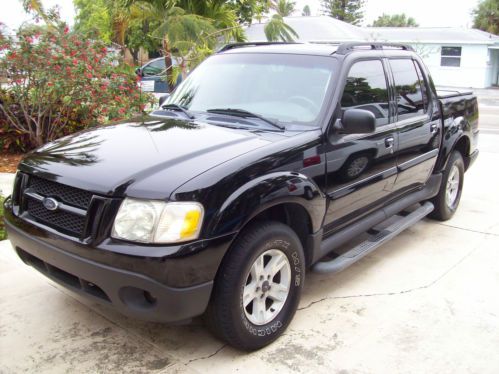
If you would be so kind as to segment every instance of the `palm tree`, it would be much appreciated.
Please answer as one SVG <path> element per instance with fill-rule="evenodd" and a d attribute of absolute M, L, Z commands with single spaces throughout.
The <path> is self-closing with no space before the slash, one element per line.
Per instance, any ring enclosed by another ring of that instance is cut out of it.
<path fill-rule="evenodd" d="M 274 14 L 271 19 L 264 28 L 264 32 L 268 41 L 278 41 L 291 42 L 295 41 L 293 37 L 298 37 L 298 35 L 293 28 L 285 23 L 283 17 L 278 14 Z"/>
<path fill-rule="evenodd" d="M 212 20 L 216 29 L 228 40 L 244 41 L 245 39 L 243 31 L 234 8 L 230 6 L 226 0 L 209 0 L 205 1 L 193 0 L 176 0 L 176 6 L 183 9 L 188 13 L 195 14 Z"/>
<path fill-rule="evenodd" d="M 159 27 L 152 32 L 153 36 L 161 39 L 165 61 L 167 82 L 171 83 L 175 82 L 179 72 L 173 68 L 172 51 L 177 54 L 183 57 L 183 61 L 196 58 L 192 56 L 197 51 L 204 55 L 204 50 L 214 48 L 215 40 L 209 36 L 215 34 L 216 30 L 212 19 L 189 13 L 180 7 L 174 6 L 174 2 L 169 0 L 143 0 L 136 3 L 140 10 L 144 20 L 154 20 L 159 23 Z M 181 68 L 184 70 L 185 66 L 183 62 Z"/>
<path fill-rule="evenodd" d="M 294 1 L 286 0 L 273 0 L 271 4 L 271 8 L 275 10 L 280 17 L 287 17 L 292 15 L 295 11 L 295 7 L 296 3 Z"/>

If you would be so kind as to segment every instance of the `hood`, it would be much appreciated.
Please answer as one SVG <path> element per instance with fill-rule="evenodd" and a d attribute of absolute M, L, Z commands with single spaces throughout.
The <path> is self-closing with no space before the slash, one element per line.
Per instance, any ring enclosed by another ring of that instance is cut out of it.
<path fill-rule="evenodd" d="M 271 143 L 284 135 L 259 133 L 221 127 L 200 122 L 188 122 L 176 119 L 145 117 L 144 120 L 130 122 L 107 126 L 65 137 L 50 143 L 29 154 L 19 166 L 20 170 L 72 186 L 105 195 L 125 196 L 165 199 L 179 186 L 203 172 L 228 160 Z"/>

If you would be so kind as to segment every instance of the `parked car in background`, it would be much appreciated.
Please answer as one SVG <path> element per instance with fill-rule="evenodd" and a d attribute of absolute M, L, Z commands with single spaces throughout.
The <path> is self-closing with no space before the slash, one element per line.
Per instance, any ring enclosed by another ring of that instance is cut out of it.
<path fill-rule="evenodd" d="M 164 57 L 158 57 L 150 61 L 135 70 L 136 74 L 141 77 L 141 87 L 144 92 L 150 92 L 159 98 L 161 96 L 171 91 L 166 76 L 166 66 Z M 179 75 L 174 88 L 182 82 L 182 76 Z M 173 65 L 177 66 L 178 64 L 175 58 L 173 58 Z"/>

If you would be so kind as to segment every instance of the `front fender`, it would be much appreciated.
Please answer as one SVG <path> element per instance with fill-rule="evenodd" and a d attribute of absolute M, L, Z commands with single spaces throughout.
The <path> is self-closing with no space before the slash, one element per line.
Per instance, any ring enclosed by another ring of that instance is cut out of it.
<path fill-rule="evenodd" d="M 320 230 L 326 210 L 326 198 L 315 183 L 305 175 L 295 172 L 274 172 L 256 178 L 241 186 L 232 193 L 212 216 L 207 231 L 214 236 L 229 232 L 239 231 L 244 225 L 257 215 L 270 207 L 286 203 L 293 203 L 302 206 L 308 213 L 311 223 L 313 232 Z"/>

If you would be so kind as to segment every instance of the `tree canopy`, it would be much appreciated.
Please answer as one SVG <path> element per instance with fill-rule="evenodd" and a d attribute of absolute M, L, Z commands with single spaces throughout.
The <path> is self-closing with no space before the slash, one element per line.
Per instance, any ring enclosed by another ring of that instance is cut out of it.
<path fill-rule="evenodd" d="M 390 15 L 384 13 L 374 21 L 372 25 L 374 27 L 418 27 L 419 25 L 413 17 L 407 17 L 405 13 Z"/>
<path fill-rule="evenodd" d="M 274 0 L 271 4 L 272 9 L 274 9 L 278 15 L 282 17 L 286 17 L 290 16 L 294 13 L 296 9 L 295 8 L 296 4 L 294 1 L 288 0 Z"/>
<path fill-rule="evenodd" d="M 477 28 L 484 31 L 497 35 L 499 34 L 499 0 L 482 0 L 472 12 L 473 18 L 473 27 Z"/>
<path fill-rule="evenodd" d="M 321 4 L 322 6 L 322 12 L 323 14 L 334 18 L 354 25 L 358 25 L 363 19 L 363 15 L 362 8 L 364 4 L 364 0 L 322 0 Z"/>

